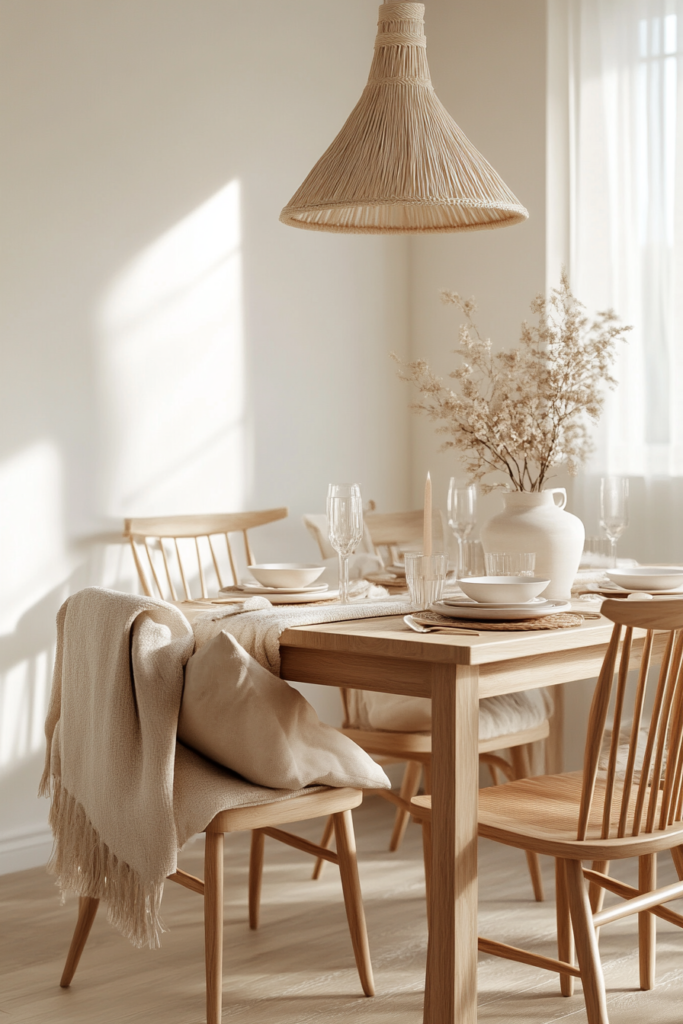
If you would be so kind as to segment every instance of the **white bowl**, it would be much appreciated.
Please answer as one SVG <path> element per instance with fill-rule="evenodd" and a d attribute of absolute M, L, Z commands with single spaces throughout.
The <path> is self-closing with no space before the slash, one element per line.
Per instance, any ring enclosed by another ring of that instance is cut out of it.
<path fill-rule="evenodd" d="M 541 593 L 551 583 L 548 578 L 522 576 L 487 576 L 482 577 L 470 577 L 457 580 L 458 584 L 467 596 L 480 603 L 524 603 L 530 601 Z"/>
<path fill-rule="evenodd" d="M 607 570 L 606 574 L 611 581 L 626 589 L 647 591 L 654 590 L 666 590 L 675 589 L 683 585 L 683 568 L 674 566 L 635 566 L 627 569 L 621 569 Z"/>
<path fill-rule="evenodd" d="M 312 585 L 321 575 L 324 571 L 324 566 L 306 563 L 270 563 L 272 564 L 249 565 L 248 569 L 257 581 L 264 587 L 277 588 L 300 588 Z"/>

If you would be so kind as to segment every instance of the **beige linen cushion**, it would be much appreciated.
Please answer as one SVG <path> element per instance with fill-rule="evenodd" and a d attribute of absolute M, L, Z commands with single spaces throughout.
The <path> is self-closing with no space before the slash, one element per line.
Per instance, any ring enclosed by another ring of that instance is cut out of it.
<path fill-rule="evenodd" d="M 263 667 L 241 647 L 231 634 L 221 632 L 192 656 L 187 663 L 182 702 L 178 722 L 178 737 L 182 742 L 254 783 L 271 788 L 296 790 L 314 784 L 336 787 L 390 788 L 390 782 L 381 767 L 355 743 L 319 720 L 313 708 L 299 692 Z"/>
<path fill-rule="evenodd" d="M 348 724 L 353 727 L 368 730 L 407 732 L 431 732 L 431 700 L 427 698 L 404 696 L 368 691 L 347 690 Z M 498 736 L 504 736 L 540 725 L 552 711 L 551 699 L 544 688 L 483 698 L 479 703 L 479 740 L 488 740 Z"/>

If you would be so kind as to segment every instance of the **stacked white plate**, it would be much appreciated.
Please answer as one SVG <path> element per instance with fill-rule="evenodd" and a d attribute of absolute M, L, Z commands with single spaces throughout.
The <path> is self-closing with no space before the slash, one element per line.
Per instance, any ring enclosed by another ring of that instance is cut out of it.
<path fill-rule="evenodd" d="M 256 580 L 242 583 L 238 588 L 228 587 L 221 592 L 232 593 L 238 592 L 254 596 L 264 596 L 273 604 L 297 604 L 336 599 L 339 590 L 330 590 L 328 584 L 314 581 L 324 573 L 324 566 L 307 563 L 268 563 L 247 566 Z"/>
<path fill-rule="evenodd" d="M 568 611 L 571 607 L 571 602 L 545 599 L 539 597 L 523 603 L 505 603 L 497 604 L 476 602 L 470 599 L 445 599 L 430 605 L 430 610 L 452 618 L 486 621 L 520 621 Z"/>
<path fill-rule="evenodd" d="M 273 604 L 286 604 L 309 603 L 322 600 L 331 600 L 338 597 L 338 590 L 331 590 L 327 584 L 314 584 L 306 587 L 294 588 L 283 588 L 265 587 L 258 583 L 247 583 L 242 584 L 242 592 L 255 596 L 265 596 Z"/>
<path fill-rule="evenodd" d="M 606 574 L 616 591 L 624 591 L 628 593 L 647 593 L 653 596 L 671 594 L 683 594 L 683 567 L 669 566 L 634 566 L 627 569 L 606 570 Z"/>

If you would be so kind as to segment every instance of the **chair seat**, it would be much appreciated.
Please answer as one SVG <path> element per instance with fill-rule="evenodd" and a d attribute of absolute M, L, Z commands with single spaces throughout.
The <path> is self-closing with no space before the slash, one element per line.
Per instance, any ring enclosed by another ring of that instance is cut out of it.
<path fill-rule="evenodd" d="M 378 692 L 348 690 L 347 694 L 348 712 L 347 726 L 358 730 L 379 731 L 401 733 L 427 733 L 431 728 L 431 699 L 422 697 L 408 697 Z M 482 699 L 479 705 L 479 740 L 485 742 L 534 728 L 547 720 L 551 710 L 551 703 L 545 690 L 540 689 L 499 695 Z M 486 749 L 499 749 L 505 747 L 504 742 Z"/>
<path fill-rule="evenodd" d="M 666 829 L 640 835 L 636 838 L 630 837 L 637 791 L 635 786 L 630 803 L 626 838 L 600 839 L 602 797 L 606 788 L 601 778 L 596 781 L 595 796 L 586 840 L 576 840 L 583 772 L 574 772 L 519 780 L 499 786 L 482 789 L 479 793 L 479 834 L 507 845 L 569 859 L 619 859 L 657 852 L 683 843 L 683 826 L 679 823 Z M 622 794 L 616 784 L 615 788 L 612 818 L 612 835 L 616 832 L 617 818 Z M 416 815 L 431 810 L 431 797 L 417 797 L 413 799 Z"/>
<path fill-rule="evenodd" d="M 316 787 L 310 794 L 305 793 L 285 800 L 252 806 L 231 808 L 218 813 L 206 828 L 205 832 L 224 833 L 243 831 L 281 824 L 288 824 L 316 817 L 329 815 L 352 809 L 360 805 L 363 798 L 362 790 L 347 787 L 333 788 L 329 787 L 323 788 Z"/>
<path fill-rule="evenodd" d="M 380 756 L 386 756 L 395 760 L 411 760 L 429 763 L 431 759 L 432 744 L 430 733 L 405 733 L 386 730 L 368 730 L 349 727 L 343 727 L 341 731 L 370 754 Z M 538 724 L 518 731 L 495 735 L 488 739 L 479 739 L 479 754 L 535 742 L 548 738 L 549 733 L 549 722 L 546 718 Z"/>

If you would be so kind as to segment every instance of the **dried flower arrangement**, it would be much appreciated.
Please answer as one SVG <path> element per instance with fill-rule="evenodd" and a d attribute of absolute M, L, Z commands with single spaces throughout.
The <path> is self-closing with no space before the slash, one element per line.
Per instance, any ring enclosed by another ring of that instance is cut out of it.
<path fill-rule="evenodd" d="M 572 476 L 592 450 L 588 421 L 597 422 L 604 406 L 605 388 L 617 386 L 611 372 L 617 343 L 630 328 L 620 325 L 613 310 L 602 312 L 591 322 L 570 289 L 567 274 L 563 273 L 560 286 L 547 298 L 538 295 L 530 305 L 537 324 L 522 323 L 519 347 L 493 353 L 490 339 L 482 337 L 473 319 L 476 303 L 451 291 L 442 291 L 442 300 L 459 308 L 465 316 L 455 353 L 463 362 L 448 376 L 458 382 L 458 391 L 451 390 L 422 360 L 401 366 L 400 377 L 415 385 L 422 397 L 410 407 L 438 422 L 437 433 L 449 435 L 441 450 L 460 449 L 465 455 L 465 472 L 474 483 L 497 470 L 508 478 L 503 482 L 481 484 L 485 492 L 504 486 L 514 491 L 541 492 L 552 467 L 565 463 Z"/>

